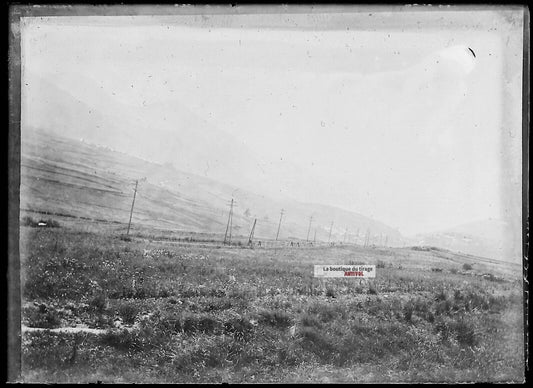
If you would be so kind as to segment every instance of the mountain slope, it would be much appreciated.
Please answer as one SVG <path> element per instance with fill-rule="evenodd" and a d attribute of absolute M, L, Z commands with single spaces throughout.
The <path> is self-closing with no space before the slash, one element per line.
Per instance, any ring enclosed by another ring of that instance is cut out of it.
<path fill-rule="evenodd" d="M 271 198 L 279 195 L 279 178 L 264 173 L 265 164 L 238 139 L 198 116 L 179 100 L 159 102 L 138 106 L 128 104 L 113 92 L 98 86 L 97 82 L 82 75 L 57 74 L 44 77 L 28 72 L 25 76 L 26 85 L 23 89 L 22 126 L 38 128 L 75 140 L 83 139 L 91 143 L 109 147 L 128 154 L 158 163 L 168 163 L 180 170 L 204 176 L 245 189 L 268 194 Z M 313 178 L 296 166 L 283 161 L 283 170 L 290 176 L 299 176 L 299 182 L 312 187 Z"/>
<path fill-rule="evenodd" d="M 128 221 L 135 179 L 147 178 L 140 181 L 135 206 L 133 224 L 180 230 L 223 234 L 226 226 L 230 198 L 234 198 L 236 202 L 233 220 L 234 234 L 246 236 L 250 231 L 254 218 L 258 218 L 255 234 L 258 238 L 275 238 L 278 226 L 280 209 L 285 209 L 279 238 L 296 238 L 305 239 L 310 230 L 309 239 L 314 239 L 315 229 L 317 240 L 328 241 L 331 221 L 335 221 L 331 233 L 331 241 L 362 242 L 368 229 L 376 244 L 380 235 L 383 243 L 386 235 L 389 245 L 401 245 L 402 238 L 398 231 L 362 215 L 329 206 L 302 203 L 286 198 L 273 198 L 197 175 L 180 171 L 168 164 L 153 163 L 102 147 L 58 136 L 50 132 L 25 127 L 22 134 L 21 177 L 21 209 L 54 212 L 68 215 L 120 222 Z M 309 216 L 313 214 L 313 224 L 309 229 Z M 359 229 L 359 238 L 354 234 Z"/>
<path fill-rule="evenodd" d="M 484 220 L 465 224 L 439 232 L 416 235 L 416 240 L 419 245 L 437 246 L 459 252 L 463 252 L 479 256 L 494 258 L 501 260 L 513 262 L 521 262 L 521 247 L 509 240 L 509 233 L 507 233 L 510 227 L 507 223 L 499 220 Z"/>

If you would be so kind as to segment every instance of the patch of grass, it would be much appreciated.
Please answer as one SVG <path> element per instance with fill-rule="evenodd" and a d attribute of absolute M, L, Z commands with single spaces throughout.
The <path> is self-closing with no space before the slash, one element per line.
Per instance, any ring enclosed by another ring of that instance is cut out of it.
<path fill-rule="evenodd" d="M 315 316 L 308 314 L 304 314 L 300 319 L 301 325 L 304 326 L 310 327 L 321 328 L 321 324 L 315 317 Z"/>
<path fill-rule="evenodd" d="M 181 318 L 181 328 L 183 332 L 187 334 L 200 333 L 220 333 L 222 329 L 222 325 L 220 321 L 217 320 L 210 316 L 202 315 L 187 315 Z"/>
<path fill-rule="evenodd" d="M 42 305 L 37 309 L 31 309 L 30 311 L 26 311 L 25 316 L 27 323 L 29 327 L 44 328 L 50 329 L 57 328 L 61 326 L 61 318 L 58 312 L 53 308 Z"/>
<path fill-rule="evenodd" d="M 284 328 L 290 326 L 292 321 L 291 317 L 283 311 L 277 310 L 263 310 L 258 313 L 259 317 L 259 322 L 275 327 Z"/>
<path fill-rule="evenodd" d="M 224 333 L 231 335 L 234 339 L 238 341 L 242 341 L 246 342 L 251 340 L 254 336 L 254 328 L 252 324 L 248 320 L 244 318 L 233 318 L 224 323 Z"/>
<path fill-rule="evenodd" d="M 329 322 L 338 318 L 345 318 L 345 311 L 342 307 L 328 303 L 316 302 L 312 304 L 307 308 L 307 314 L 315 316 L 323 322 Z"/>
<path fill-rule="evenodd" d="M 409 302 L 404 306 L 403 311 L 403 317 L 406 322 L 411 323 L 414 310 L 415 310 L 414 305 L 412 302 Z"/>
<path fill-rule="evenodd" d="M 331 362 L 335 357 L 335 346 L 331 338 L 327 335 L 318 331 L 315 327 L 303 327 L 300 331 L 299 335 L 302 339 L 300 345 L 304 351 L 310 352 L 318 356 L 321 361 L 326 362 Z"/>
<path fill-rule="evenodd" d="M 26 333 L 23 338 L 23 360 L 32 378 L 43 381 L 92 380 L 98 370 L 98 379 L 132 381 L 133 376 L 143 376 L 141 381 L 180 382 L 277 382 L 310 379 L 306 372 L 312 369 L 330 376 L 346 376 L 345 372 L 370 367 L 370 381 L 418 382 L 441 379 L 475 381 L 480 378 L 511 380 L 520 375 L 520 316 L 521 283 L 490 281 L 489 277 L 443 276 L 430 268 L 449 267 L 430 251 L 419 253 L 413 251 L 369 252 L 359 265 L 382 258 L 387 265 L 379 279 L 356 286 L 353 281 L 338 279 L 332 287 L 333 299 L 309 273 L 309 265 L 330 253 L 345 263 L 352 247 L 278 250 L 275 256 L 269 250 L 222 247 L 212 254 L 213 249 L 191 245 L 184 247 L 136 237 L 128 245 L 116 236 L 40 228 L 21 228 L 28 244 L 21 256 L 23 295 L 29 302 L 38 301 L 55 308 L 54 314 L 66 326 L 80 321 L 91 327 L 110 328 L 115 312 L 126 322 L 139 321 L 132 331 L 112 329 L 102 336 L 86 336 L 72 365 L 73 337 L 66 334 L 53 337 L 45 333 Z M 46 310 L 37 314 L 36 304 L 28 303 L 23 311 L 24 322 L 45 318 Z M 239 281 L 228 281 L 233 272 Z M 149 312 L 140 318 L 139 311 Z"/>
<path fill-rule="evenodd" d="M 21 221 L 21 225 L 24 226 L 36 227 L 38 223 L 31 217 L 29 216 L 24 216 Z"/>

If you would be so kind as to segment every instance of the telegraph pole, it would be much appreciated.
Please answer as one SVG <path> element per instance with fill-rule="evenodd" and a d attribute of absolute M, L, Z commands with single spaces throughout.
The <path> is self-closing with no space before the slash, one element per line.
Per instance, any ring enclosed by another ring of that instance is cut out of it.
<path fill-rule="evenodd" d="M 136 180 L 136 182 L 135 186 L 133 199 L 131 208 L 130 213 L 129 221 L 128 225 L 127 234 L 128 236 L 129 234 L 131 223 L 132 215 L 135 201 L 138 184 L 138 180 Z"/>
<path fill-rule="evenodd" d="M 314 242 L 316 245 L 316 228 L 314 231 Z"/>
<path fill-rule="evenodd" d="M 230 207 L 230 213 L 229 211 L 227 226 L 223 243 L 225 244 L 228 242 L 230 245 L 231 241 L 231 237 L 232 221 L 233 211 L 234 201 L 232 197 Z M 229 241 L 228 238 L 228 230 L 229 232 Z"/>
<path fill-rule="evenodd" d="M 313 216 L 311 216 L 309 221 L 309 225 L 307 235 L 306 241 L 308 242 L 309 240 L 309 236 L 311 225 L 313 218 Z"/>
<path fill-rule="evenodd" d="M 330 240 L 332 231 L 333 224 L 333 221 L 332 220 L 329 233 L 328 242 L 329 244 Z"/>
<path fill-rule="evenodd" d="M 249 238 L 248 244 L 251 245 L 252 245 L 252 243 L 254 235 L 255 228 L 257 219 L 254 219 L 253 228 L 252 226 L 251 232 Z"/>
<path fill-rule="evenodd" d="M 276 237 L 276 241 L 278 240 L 279 234 L 282 218 L 284 213 L 284 209 L 281 209 L 280 215 L 280 219 L 279 223 Z"/>
<path fill-rule="evenodd" d="M 368 247 L 370 239 L 370 231 L 368 228 L 365 236 L 365 240 L 364 247 Z"/>

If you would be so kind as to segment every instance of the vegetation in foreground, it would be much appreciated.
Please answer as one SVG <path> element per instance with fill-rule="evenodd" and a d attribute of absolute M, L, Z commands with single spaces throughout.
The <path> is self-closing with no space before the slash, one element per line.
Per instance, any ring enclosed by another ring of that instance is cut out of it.
<path fill-rule="evenodd" d="M 141 238 L 124 241 L 117 235 L 79 232 L 63 228 L 42 229 L 23 227 L 21 231 L 21 272 L 23 288 L 22 323 L 28 327 L 49 328 L 84 326 L 102 330 L 97 334 L 84 332 L 72 333 L 49 331 L 27 332 L 23 335 L 22 354 L 24 382 L 31 382 L 326 382 L 523 381 L 522 283 L 519 272 L 515 277 L 487 272 L 482 263 L 468 263 L 469 269 L 459 260 L 440 257 L 433 251 L 366 249 L 359 247 L 259 249 L 190 246 L 181 247 L 170 242 L 155 243 Z M 328 279 L 327 283 L 313 278 L 313 264 L 364 264 L 377 264 L 378 270 L 376 280 Z"/>

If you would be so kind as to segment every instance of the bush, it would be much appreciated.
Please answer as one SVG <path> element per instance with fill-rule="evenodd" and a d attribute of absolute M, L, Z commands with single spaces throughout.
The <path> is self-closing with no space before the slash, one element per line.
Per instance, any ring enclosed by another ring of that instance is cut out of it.
<path fill-rule="evenodd" d="M 100 338 L 100 342 L 104 345 L 113 347 L 123 351 L 132 350 L 140 350 L 142 346 L 138 333 L 131 332 L 127 330 L 123 329 L 118 331 L 114 330 L 109 330 L 104 333 Z"/>
<path fill-rule="evenodd" d="M 336 294 L 335 295 L 335 290 L 332 288 L 328 287 L 326 290 L 326 296 L 328 297 L 335 298 Z"/>
<path fill-rule="evenodd" d="M 473 325 L 472 325 L 462 320 L 457 322 L 453 325 L 453 329 L 456 334 L 457 341 L 462 345 L 467 346 L 474 346 L 478 343 Z"/>
<path fill-rule="evenodd" d="M 378 260 L 377 265 L 376 267 L 379 268 L 384 268 L 386 267 L 386 263 L 382 260 Z"/>
<path fill-rule="evenodd" d="M 100 293 L 99 293 L 94 296 L 93 296 L 89 302 L 89 305 L 95 309 L 95 310 L 100 312 L 104 311 L 107 305 L 107 299 L 104 294 Z"/>
<path fill-rule="evenodd" d="M 474 267 L 470 264 L 467 263 L 463 264 L 462 268 L 466 271 L 474 269 L 472 268 Z"/>
<path fill-rule="evenodd" d="M 378 294 L 378 291 L 375 285 L 373 284 L 375 283 L 370 283 L 369 286 L 367 293 L 370 294 Z"/>
<path fill-rule="evenodd" d="M 128 304 L 123 304 L 119 306 L 118 312 L 124 323 L 129 324 L 133 324 L 135 321 L 136 315 L 137 317 L 138 310 L 134 305 Z"/>
<path fill-rule="evenodd" d="M 47 307 L 43 305 L 37 310 L 33 310 L 27 313 L 27 318 L 29 327 L 44 328 L 50 329 L 57 328 L 61 326 L 61 321 L 60 317 L 58 313 L 55 309 Z"/>

